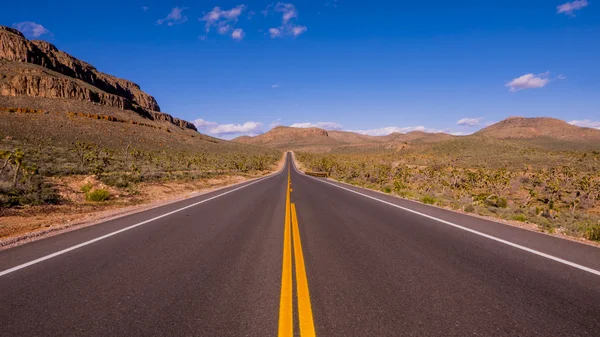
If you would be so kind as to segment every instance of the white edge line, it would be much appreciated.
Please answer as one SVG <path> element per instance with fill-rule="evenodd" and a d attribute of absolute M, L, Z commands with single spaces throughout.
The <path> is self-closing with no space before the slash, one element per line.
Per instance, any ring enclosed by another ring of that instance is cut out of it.
<path fill-rule="evenodd" d="M 497 237 L 474 230 L 451 222 L 428 215 L 408 208 L 397 205 L 393 203 L 370 196 L 339 185 L 304 174 L 297 169 L 293 160 L 293 166 L 296 172 L 314 180 L 342 189 L 359 195 L 397 208 L 444 224 L 487 238 L 524 251 L 576 268 L 593 274 L 599 276 L 600 276 L 600 271 L 557 257 L 520 245 L 514 243 Z"/>
<path fill-rule="evenodd" d="M 283 169 L 269 176 L 236 188 L 201 201 L 192 204 L 158 216 L 118 230 L 73 246 L 28 262 L 11 268 L 0 272 L 0 277 L 41 262 L 91 244 L 110 237 L 132 229 L 179 212 L 196 206 L 244 188 L 274 177 L 283 172 Z"/>

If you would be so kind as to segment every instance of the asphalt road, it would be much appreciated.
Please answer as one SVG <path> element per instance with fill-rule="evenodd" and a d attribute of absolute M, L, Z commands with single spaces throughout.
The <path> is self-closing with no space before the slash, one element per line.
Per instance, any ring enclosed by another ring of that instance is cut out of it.
<path fill-rule="evenodd" d="M 302 175 L 288 166 L 277 175 L 53 237 L 0 252 L 0 336 L 270 336 L 283 335 L 322 336 L 600 336 L 600 249 L 344 185 Z"/>

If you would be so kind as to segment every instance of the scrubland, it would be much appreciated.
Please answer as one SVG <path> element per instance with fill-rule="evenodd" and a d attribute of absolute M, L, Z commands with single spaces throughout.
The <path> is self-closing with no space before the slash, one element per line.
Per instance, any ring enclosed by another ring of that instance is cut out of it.
<path fill-rule="evenodd" d="M 335 153 L 322 154 L 298 152 L 296 157 L 306 170 L 325 173 L 333 179 L 410 199 L 479 215 L 493 217 L 510 221 L 534 224 L 541 230 L 550 233 L 559 233 L 591 240 L 600 240 L 600 152 L 596 146 L 569 144 L 549 140 L 501 140 L 482 137 L 467 137 L 434 144 L 408 145 L 398 151 Z"/>

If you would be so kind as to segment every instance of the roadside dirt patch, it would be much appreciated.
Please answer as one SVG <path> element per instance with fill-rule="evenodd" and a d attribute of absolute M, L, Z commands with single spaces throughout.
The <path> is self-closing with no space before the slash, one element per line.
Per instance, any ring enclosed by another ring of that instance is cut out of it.
<path fill-rule="evenodd" d="M 59 178 L 55 182 L 61 196 L 68 202 L 60 205 L 31 206 L 27 207 L 0 210 L 0 250 L 34 240 L 102 222 L 125 215 L 142 211 L 212 191 L 216 189 L 240 183 L 267 175 L 271 171 L 264 171 L 246 176 L 225 176 L 207 179 L 181 182 L 153 183 L 141 183 L 136 185 L 134 191 L 129 192 L 107 186 L 97 180 L 92 176 L 75 176 Z M 93 189 L 102 188 L 109 190 L 112 198 L 106 202 L 97 203 L 86 201 L 85 194 L 82 190 L 83 185 L 90 185 Z"/>

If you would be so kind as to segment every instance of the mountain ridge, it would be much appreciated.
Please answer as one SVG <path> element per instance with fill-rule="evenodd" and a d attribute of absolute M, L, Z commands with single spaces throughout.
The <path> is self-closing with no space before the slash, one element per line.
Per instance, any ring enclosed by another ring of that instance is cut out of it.
<path fill-rule="evenodd" d="M 489 126 L 470 135 L 462 136 L 457 136 L 446 133 L 430 133 L 418 130 L 405 133 L 396 132 L 383 136 L 372 136 L 348 131 L 328 130 L 316 128 L 299 128 L 280 126 L 258 136 L 243 136 L 233 139 L 232 141 L 246 144 L 273 147 L 281 149 L 292 149 L 297 148 L 327 150 L 344 147 L 359 148 L 395 148 L 403 144 L 432 144 L 462 138 L 475 140 L 479 137 L 486 137 L 499 140 L 524 140 L 549 139 L 560 142 L 583 143 L 600 143 L 600 130 L 575 126 L 558 119 L 546 117 L 511 117 Z"/>

